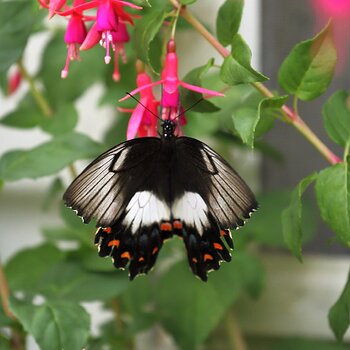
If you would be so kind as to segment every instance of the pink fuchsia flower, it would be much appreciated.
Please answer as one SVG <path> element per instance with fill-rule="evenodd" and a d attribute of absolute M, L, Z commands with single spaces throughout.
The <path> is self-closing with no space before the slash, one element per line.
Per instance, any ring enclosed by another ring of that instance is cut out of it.
<path fill-rule="evenodd" d="M 336 48 L 337 48 L 338 62 L 338 70 L 344 68 L 350 44 L 350 0 L 310 0 L 316 19 L 316 31 L 323 27 L 331 18 L 332 20 L 333 30 Z"/>
<path fill-rule="evenodd" d="M 70 61 L 75 60 L 80 61 L 80 57 L 79 48 L 84 41 L 87 35 L 87 30 L 85 25 L 85 21 L 96 19 L 94 17 L 84 16 L 81 10 L 78 10 L 79 7 L 85 3 L 85 0 L 73 0 L 73 7 L 69 8 L 65 11 L 61 12 L 55 12 L 61 16 L 69 16 L 69 19 L 64 38 L 64 40 L 67 45 L 67 51 L 66 62 L 64 67 L 61 72 L 61 78 L 66 78 L 68 75 Z M 47 6 L 40 0 L 39 1 L 43 6 Z"/>
<path fill-rule="evenodd" d="M 128 6 L 135 9 L 141 9 L 143 8 L 129 2 L 118 0 L 94 0 L 77 7 L 81 11 L 87 10 L 93 8 L 97 8 L 96 21 L 90 30 L 84 42 L 81 47 L 81 50 L 86 50 L 96 45 L 99 41 L 106 51 L 105 58 L 105 63 L 107 64 L 111 61 L 110 48 L 111 46 L 113 50 L 113 35 L 118 31 L 121 20 L 133 24 L 132 17 L 123 10 L 123 6 Z"/>
<path fill-rule="evenodd" d="M 112 48 L 115 53 L 114 56 L 114 64 L 113 81 L 120 81 L 119 64 L 119 56 L 121 59 L 124 64 L 127 63 L 127 58 L 125 52 L 125 43 L 130 41 L 130 37 L 127 30 L 126 24 L 123 20 L 119 20 L 117 31 L 112 31 L 110 35 L 110 43 Z M 91 48 L 100 42 L 102 46 L 106 48 L 106 44 L 105 37 L 102 33 L 97 30 L 97 23 L 94 23 L 87 35 L 86 39 L 79 49 L 86 50 Z M 108 64 L 111 58 L 108 50 L 108 56 L 105 57 L 105 62 Z"/>
<path fill-rule="evenodd" d="M 118 28 L 118 31 L 112 33 L 113 44 L 113 48 L 115 52 L 114 57 L 114 69 L 113 76 L 112 76 L 114 81 L 119 81 L 120 79 L 120 75 L 118 65 L 119 67 L 119 55 L 124 65 L 125 64 L 127 63 L 127 58 L 125 50 L 125 43 L 129 42 L 130 38 L 130 37 L 127 30 L 126 23 L 120 20 Z"/>
<path fill-rule="evenodd" d="M 165 62 L 165 66 L 162 72 L 162 79 L 156 82 L 148 84 L 134 90 L 129 94 L 134 95 L 150 87 L 163 84 L 161 104 L 162 108 L 162 119 L 174 119 L 178 116 L 178 112 L 181 110 L 180 105 L 179 87 L 181 86 L 187 89 L 210 96 L 225 96 L 222 93 L 189 84 L 179 80 L 178 75 L 178 58 L 177 58 L 175 41 L 172 39 L 168 42 L 167 53 Z M 128 95 L 119 100 L 121 102 L 131 97 Z"/>
<path fill-rule="evenodd" d="M 156 100 L 153 94 L 152 88 L 150 85 L 152 82 L 150 77 L 145 73 L 143 64 L 137 60 L 136 67 L 138 73 L 136 82 L 138 87 L 149 86 L 140 92 L 140 103 L 138 103 L 135 109 L 131 109 L 117 108 L 122 112 L 132 112 L 128 125 L 127 132 L 127 140 L 133 139 L 137 136 L 142 137 L 157 136 L 157 120 L 159 101 Z"/>
<path fill-rule="evenodd" d="M 8 78 L 8 83 L 7 92 L 9 96 L 16 92 L 19 87 L 22 80 L 22 76 L 18 68 L 16 67 L 10 74 Z"/>

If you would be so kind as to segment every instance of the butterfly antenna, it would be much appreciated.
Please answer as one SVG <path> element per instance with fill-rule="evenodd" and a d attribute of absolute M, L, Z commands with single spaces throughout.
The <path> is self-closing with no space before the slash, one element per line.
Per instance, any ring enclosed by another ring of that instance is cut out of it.
<path fill-rule="evenodd" d="M 200 99 L 193 104 L 188 108 L 184 110 L 184 111 L 177 115 L 177 118 L 181 118 L 179 117 L 181 116 L 194 107 L 198 104 L 203 100 L 205 99 L 203 98 Z"/>
<path fill-rule="evenodd" d="M 159 119 L 161 120 L 161 117 L 160 119 L 158 115 L 157 115 L 147 107 L 139 100 L 128 92 L 125 93 L 128 95 L 136 101 L 154 116 Z"/>

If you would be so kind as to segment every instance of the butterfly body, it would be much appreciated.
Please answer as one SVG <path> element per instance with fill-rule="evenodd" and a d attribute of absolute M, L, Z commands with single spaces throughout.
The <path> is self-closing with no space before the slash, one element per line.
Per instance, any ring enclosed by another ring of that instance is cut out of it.
<path fill-rule="evenodd" d="M 96 234 L 95 242 L 99 247 L 99 256 L 111 256 L 116 268 L 125 268 L 128 264 L 131 279 L 142 273 L 146 273 L 153 267 L 164 240 L 175 234 L 183 238 L 187 250 L 188 260 L 193 272 L 203 280 L 207 280 L 207 272 L 219 268 L 221 260 L 229 261 L 231 257 L 223 239 L 231 249 L 233 245 L 229 230 L 241 226 L 257 206 L 254 196 L 250 189 L 228 163 L 207 145 L 195 139 L 175 136 L 175 125 L 172 120 L 163 121 L 163 132 L 160 138 L 150 137 L 134 139 L 120 144 L 101 155 L 85 169 L 69 187 L 64 196 L 65 203 L 74 209 L 87 222 L 94 218 L 99 228 Z"/>

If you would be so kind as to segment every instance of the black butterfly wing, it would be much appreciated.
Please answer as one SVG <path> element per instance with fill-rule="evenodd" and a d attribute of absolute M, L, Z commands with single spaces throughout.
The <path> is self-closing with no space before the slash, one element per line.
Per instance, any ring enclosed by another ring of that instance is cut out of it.
<path fill-rule="evenodd" d="M 63 197 L 66 205 L 77 211 L 77 214 L 83 218 L 84 222 L 88 223 L 93 217 L 97 222 L 97 226 L 108 227 L 113 225 L 118 219 L 125 209 L 132 196 L 139 187 L 143 185 L 144 180 L 148 176 L 140 176 L 154 168 L 154 156 L 158 153 L 160 146 L 160 138 L 141 138 L 122 143 L 112 148 L 101 155 L 90 164 L 83 171 L 73 182 L 66 191 Z"/>
<path fill-rule="evenodd" d="M 97 222 L 99 228 L 96 233 L 95 242 L 99 249 L 99 256 L 111 256 L 115 267 L 124 269 L 128 263 L 131 280 L 139 273 L 146 273 L 151 269 L 155 262 L 164 240 L 170 236 L 168 224 L 162 224 L 163 220 L 170 220 L 170 209 L 164 201 L 160 199 L 164 192 L 162 183 L 159 179 L 161 139 L 148 137 L 131 140 L 123 143 L 107 151 L 90 164 L 74 181 L 69 187 L 63 197 L 66 205 L 77 211 L 77 214 L 83 218 L 84 222 L 89 222 L 93 217 Z"/>
<path fill-rule="evenodd" d="M 231 166 L 218 154 L 208 146 L 198 140 L 186 137 L 179 137 L 176 141 L 176 164 L 174 168 L 172 186 L 174 190 L 175 198 L 173 206 L 173 214 L 176 218 L 178 212 L 185 218 L 182 222 L 183 226 L 177 233 L 183 237 L 188 253 L 188 260 L 194 274 L 198 275 L 203 280 L 207 280 L 207 271 L 218 269 L 221 261 L 231 261 L 231 256 L 223 241 L 224 240 L 233 249 L 233 244 L 229 230 L 243 225 L 245 221 L 258 206 L 254 195 L 248 186 Z M 186 210 L 181 211 L 177 206 L 178 202 L 185 206 Z M 176 194 L 180 197 L 176 200 Z"/>

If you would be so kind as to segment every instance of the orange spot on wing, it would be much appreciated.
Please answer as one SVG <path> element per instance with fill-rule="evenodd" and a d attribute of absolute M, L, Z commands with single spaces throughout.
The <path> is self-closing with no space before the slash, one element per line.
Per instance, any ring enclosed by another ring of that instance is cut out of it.
<path fill-rule="evenodd" d="M 118 240 L 111 240 L 108 244 L 109 248 L 110 246 L 114 246 L 118 247 L 120 243 L 120 241 Z"/>
<path fill-rule="evenodd" d="M 205 254 L 204 257 L 204 261 L 211 260 L 213 260 L 213 256 L 209 254 Z"/>
<path fill-rule="evenodd" d="M 140 262 L 144 261 L 145 259 L 142 257 L 141 257 L 137 260 Z"/>
<path fill-rule="evenodd" d="M 174 229 L 176 229 L 181 230 L 183 227 L 183 225 L 181 221 L 177 220 L 175 220 L 174 222 L 173 220 L 173 225 Z"/>
<path fill-rule="evenodd" d="M 158 251 L 159 250 L 158 247 L 155 247 L 152 252 L 152 255 L 156 254 Z"/>
<path fill-rule="evenodd" d="M 223 250 L 222 244 L 221 246 L 219 243 L 214 243 L 213 245 L 216 250 Z"/>
<path fill-rule="evenodd" d="M 194 257 L 193 256 L 192 260 L 195 264 L 196 263 L 199 261 Z"/>
<path fill-rule="evenodd" d="M 162 223 L 160 227 L 161 231 L 172 231 L 172 225 L 168 222 L 164 222 L 166 223 Z"/>
<path fill-rule="evenodd" d="M 103 228 L 103 231 L 109 234 L 109 233 L 113 232 L 112 231 L 111 227 L 105 227 L 107 228 Z"/>
<path fill-rule="evenodd" d="M 226 236 L 227 234 L 228 233 L 224 230 L 220 230 L 220 236 Z"/>
<path fill-rule="evenodd" d="M 121 258 L 127 258 L 129 261 L 131 258 L 130 253 L 128 251 L 124 252 L 122 255 L 121 253 Z"/>

